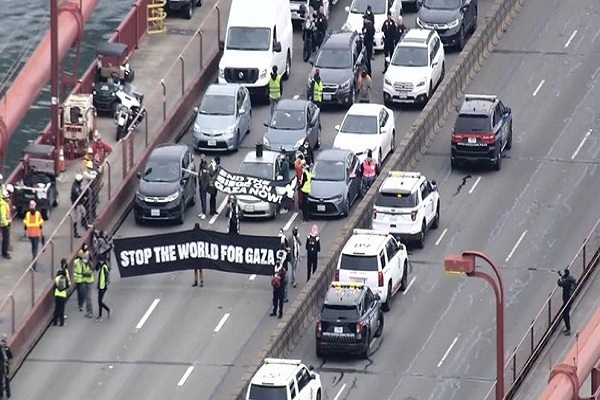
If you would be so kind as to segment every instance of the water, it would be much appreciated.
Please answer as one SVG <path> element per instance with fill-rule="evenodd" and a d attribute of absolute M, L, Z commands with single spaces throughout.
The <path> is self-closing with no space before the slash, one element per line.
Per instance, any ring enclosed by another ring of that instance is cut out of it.
<path fill-rule="evenodd" d="M 2 95 L 14 80 L 50 27 L 50 0 L 0 0 L 0 63 L 0 95 Z M 134 1 L 130 0 L 101 0 L 86 25 L 81 47 L 80 76 L 94 59 L 96 46 L 99 42 L 108 40 L 130 9 Z M 31 108 L 17 131 L 12 137 L 10 142 L 4 171 L 6 177 L 18 163 L 22 155 L 22 150 L 28 140 L 35 140 L 50 121 L 50 85 L 48 84 L 41 93 L 37 101 Z M 74 48 L 67 57 L 72 60 L 75 53 Z"/>

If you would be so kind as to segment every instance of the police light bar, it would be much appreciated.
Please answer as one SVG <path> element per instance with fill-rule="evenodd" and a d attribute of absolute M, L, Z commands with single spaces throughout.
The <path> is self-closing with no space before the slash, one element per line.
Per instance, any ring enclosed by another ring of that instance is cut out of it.
<path fill-rule="evenodd" d="M 358 228 L 353 230 L 353 234 L 367 234 L 371 235 L 388 236 L 390 232 L 381 230 L 361 229 L 358 229 Z"/>
<path fill-rule="evenodd" d="M 283 359 L 271 358 L 267 358 L 264 360 L 264 364 L 278 364 L 295 365 L 299 365 L 303 362 L 301 360 L 293 359 Z"/>
<path fill-rule="evenodd" d="M 338 289 L 354 289 L 354 290 L 358 289 L 362 289 L 365 285 L 361 283 L 345 282 L 334 281 L 332 282 L 331 283 L 331 288 Z"/>
<path fill-rule="evenodd" d="M 388 176 L 389 177 L 396 177 L 401 178 L 399 177 L 412 178 L 418 178 L 422 177 L 420 172 L 406 171 L 389 171 Z"/>
<path fill-rule="evenodd" d="M 494 101 L 498 98 L 497 97 L 496 95 L 473 94 L 466 94 L 465 97 L 465 101 L 480 100 Z"/>

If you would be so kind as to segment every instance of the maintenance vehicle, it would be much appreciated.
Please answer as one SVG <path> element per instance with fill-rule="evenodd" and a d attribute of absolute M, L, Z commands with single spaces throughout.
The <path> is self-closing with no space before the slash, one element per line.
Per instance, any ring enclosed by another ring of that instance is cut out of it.
<path fill-rule="evenodd" d="M 70 94 L 62 105 L 60 123 L 65 143 L 66 152 L 70 153 L 74 159 L 84 155 L 88 144 L 93 140 L 93 134 L 95 130 L 97 113 L 93 103 L 93 98 L 92 94 Z"/>

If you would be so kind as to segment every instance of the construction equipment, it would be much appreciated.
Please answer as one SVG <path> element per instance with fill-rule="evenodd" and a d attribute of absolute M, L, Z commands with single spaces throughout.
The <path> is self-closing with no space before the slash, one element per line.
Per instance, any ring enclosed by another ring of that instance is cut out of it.
<path fill-rule="evenodd" d="M 92 140 L 95 127 L 97 113 L 93 103 L 93 96 L 90 94 L 72 94 L 63 102 L 61 117 L 61 126 L 67 154 L 70 159 L 74 159 L 84 155 L 87 146 Z"/>

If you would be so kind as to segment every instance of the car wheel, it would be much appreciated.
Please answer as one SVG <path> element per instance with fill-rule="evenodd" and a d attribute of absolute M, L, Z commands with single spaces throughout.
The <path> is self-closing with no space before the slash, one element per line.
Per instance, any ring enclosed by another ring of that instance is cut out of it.
<path fill-rule="evenodd" d="M 391 281 L 389 281 L 387 287 L 387 293 L 386 300 L 383 304 L 382 302 L 382 310 L 388 312 L 391 308 L 392 290 L 392 286 Z"/>
<path fill-rule="evenodd" d="M 144 222 L 142 218 L 137 215 L 134 216 L 135 222 L 138 225 L 143 225 L 143 221 Z"/>
<path fill-rule="evenodd" d="M 445 76 L 445 62 L 442 63 L 442 68 L 439 81 L 438 84 L 439 85 L 443 80 Z"/>
<path fill-rule="evenodd" d="M 241 138 L 239 130 L 236 133 L 235 146 L 234 151 L 236 151 L 236 153 L 239 149 Z"/>
<path fill-rule="evenodd" d="M 395 131 L 393 131 L 392 134 L 392 136 L 390 148 L 390 153 L 393 153 L 395 150 L 396 145 L 395 142 Z"/>
<path fill-rule="evenodd" d="M 322 391 L 318 390 L 316 395 L 315 400 L 321 400 L 321 392 Z"/>
<path fill-rule="evenodd" d="M 51 209 L 49 206 L 48 208 L 44 208 L 41 210 L 41 214 L 44 221 L 50 220 L 49 219 L 51 215 Z"/>
<path fill-rule="evenodd" d="M 500 148 L 499 150 L 498 148 L 496 156 L 496 160 L 494 164 L 493 165 L 493 169 L 497 171 L 501 171 L 502 155 Z"/>
<path fill-rule="evenodd" d="M 197 0 L 196 5 L 198 7 L 202 6 L 202 0 Z"/>
<path fill-rule="evenodd" d="M 509 132 L 507 141 L 506 145 L 506 149 L 509 150 L 512 148 L 513 131 L 512 127 L 512 123 L 511 121 L 509 128 Z"/>
<path fill-rule="evenodd" d="M 374 337 L 379 337 L 382 335 L 384 326 L 384 317 L 382 313 L 380 313 L 378 317 L 378 326 L 376 331 L 374 335 Z"/>
<path fill-rule="evenodd" d="M 347 216 L 349 215 L 350 207 L 350 202 L 349 197 L 347 197 L 344 204 L 344 209 L 342 213 L 342 216 Z"/>
<path fill-rule="evenodd" d="M 325 357 L 325 355 L 323 351 L 321 351 L 317 346 L 316 351 L 316 357 L 320 359 L 324 359 Z"/>
<path fill-rule="evenodd" d="M 193 6 L 191 3 L 186 7 L 185 12 L 185 18 L 189 20 L 190 19 L 192 18 L 193 14 Z"/>
<path fill-rule="evenodd" d="M 319 149 L 321 146 L 321 132 L 319 131 L 317 139 L 317 141 L 314 148 L 317 149 Z"/>
<path fill-rule="evenodd" d="M 403 268 L 403 274 L 400 285 L 400 289 L 402 292 L 406 291 L 407 287 L 408 279 L 408 266 L 406 262 L 405 261 Z"/>
<path fill-rule="evenodd" d="M 355 102 L 356 104 L 356 91 L 354 86 L 352 86 L 351 89 L 351 94 L 348 106 L 351 107 Z"/>
<path fill-rule="evenodd" d="M 383 164 L 382 152 L 381 149 L 378 152 L 378 158 L 377 162 L 378 161 L 380 165 L 379 164 L 380 168 Z"/>
<path fill-rule="evenodd" d="M 460 31 L 459 32 L 459 36 L 457 46 L 458 50 L 461 51 L 463 50 L 465 42 L 465 37 L 464 26 L 461 25 Z"/>
<path fill-rule="evenodd" d="M 189 204 L 191 207 L 195 206 L 196 202 L 196 186 L 195 188 L 194 186 L 193 191 L 191 198 L 189 202 Z"/>
<path fill-rule="evenodd" d="M 440 205 L 438 201 L 436 209 L 436 214 L 434 220 L 432 224 L 432 229 L 436 229 L 439 227 L 440 219 Z"/>
<path fill-rule="evenodd" d="M 56 189 L 55 191 L 55 195 L 52 205 L 53 207 L 57 207 L 59 204 L 59 193 Z"/>
<path fill-rule="evenodd" d="M 458 161 L 454 159 L 451 159 L 451 169 L 457 169 L 459 165 L 458 166 Z"/>
<path fill-rule="evenodd" d="M 287 55 L 286 60 L 286 64 L 284 73 L 282 78 L 284 79 L 282 80 L 288 80 L 290 76 L 291 66 L 291 57 L 289 51 L 289 49 Z"/>
<path fill-rule="evenodd" d="M 424 244 L 426 229 L 426 224 L 424 220 L 422 223 L 421 229 L 421 233 L 420 231 L 419 236 L 417 242 L 417 247 L 421 249 L 424 248 Z"/>
<path fill-rule="evenodd" d="M 180 226 L 181 225 L 184 223 L 185 215 L 185 203 L 183 200 L 181 203 L 179 217 L 178 215 L 177 222 Z"/>
<path fill-rule="evenodd" d="M 477 28 L 477 18 L 478 12 L 477 7 L 475 7 L 474 14 L 474 18 L 472 30 L 471 32 L 474 34 Z"/>
<path fill-rule="evenodd" d="M 360 356 L 362 359 L 368 359 L 369 357 L 370 345 L 371 341 L 371 337 L 370 332 L 367 332 L 366 343 L 365 347 L 361 353 Z"/>

